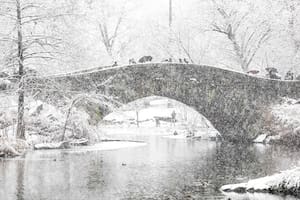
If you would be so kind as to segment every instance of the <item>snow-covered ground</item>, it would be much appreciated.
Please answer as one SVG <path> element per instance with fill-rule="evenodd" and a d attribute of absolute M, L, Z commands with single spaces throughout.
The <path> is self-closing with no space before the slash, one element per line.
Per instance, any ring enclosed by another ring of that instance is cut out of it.
<path fill-rule="evenodd" d="M 251 180 L 245 183 L 233 184 L 229 185 L 225 185 L 221 187 L 221 191 L 226 192 L 234 192 L 241 193 L 252 192 L 250 193 L 256 192 L 260 192 L 279 193 L 293 195 L 299 195 L 300 193 L 300 168 L 284 171 L 280 173 L 265 177 Z"/>
<path fill-rule="evenodd" d="M 206 139 L 216 138 L 219 133 L 207 119 L 196 111 L 186 105 L 171 99 L 161 97 L 157 97 L 149 97 L 135 101 L 108 115 L 104 119 L 104 124 L 101 128 L 107 135 L 118 134 L 124 134 L 131 135 L 129 134 L 144 135 L 163 135 L 168 138 L 174 139 L 185 138 L 190 134 L 193 133 L 195 137 Z M 158 127 L 155 118 L 160 118 L 171 119 L 173 111 L 176 113 L 176 121 L 175 123 L 168 121 L 160 120 Z M 137 118 L 139 122 L 139 127 L 137 127 Z M 174 135 L 175 131 L 178 135 Z"/>
<path fill-rule="evenodd" d="M 66 138 L 87 138 L 92 144 L 104 139 L 114 138 L 109 135 L 164 135 L 171 139 L 185 138 L 192 133 L 195 137 L 203 139 L 215 139 L 219 134 L 207 119 L 193 109 L 181 103 L 170 99 L 158 97 L 151 97 L 139 100 L 126 105 L 118 111 L 110 114 L 103 119 L 109 124 L 105 123 L 99 126 L 90 124 L 90 116 L 86 110 L 76 107 L 72 108 L 70 116 L 67 121 L 68 106 L 64 107 L 59 107 L 28 97 L 26 97 L 25 108 L 26 139 L 28 143 L 33 146 L 40 143 L 47 143 L 58 142 L 62 140 L 63 130 L 67 119 Z M 0 100 L 0 135 L 9 140 L 16 139 L 16 134 L 17 100 L 16 96 L 11 96 L 7 95 Z M 170 121 L 173 112 L 176 112 L 176 123 Z M 167 120 L 161 120 L 158 127 L 156 120 L 157 117 Z M 136 122 L 137 116 L 138 111 L 139 126 L 138 128 Z"/>
<path fill-rule="evenodd" d="M 225 200 L 284 200 L 298 200 L 300 199 L 294 196 L 288 195 L 284 197 L 283 197 L 279 195 L 272 194 L 266 193 L 237 193 L 232 192 L 228 193 L 224 193 L 226 196 Z"/>
<path fill-rule="evenodd" d="M 53 144 L 53 142 L 61 141 L 62 132 L 66 119 L 66 109 L 57 107 L 29 97 L 26 100 L 25 110 L 26 136 L 27 143 L 33 146 L 42 143 Z M 98 141 L 105 139 L 102 134 L 102 130 L 98 127 L 94 126 L 89 123 L 89 117 L 88 113 L 81 109 L 74 107 L 72 110 L 68 123 L 66 134 L 66 139 L 75 135 L 78 137 L 87 137 L 89 140 L 94 139 L 90 144 L 92 144 L 91 146 L 76 147 L 69 149 L 64 149 L 64 151 L 73 152 L 100 151 L 121 149 L 122 148 L 129 148 L 138 147 L 146 145 L 146 143 L 125 141 L 109 141 L 93 144 Z M 0 142 L 0 145 L 8 143 L 14 147 L 16 142 L 16 116 L 17 118 L 16 96 L 5 96 L 0 103 L 0 133 L 6 142 Z"/>
<path fill-rule="evenodd" d="M 28 143 L 33 145 L 38 143 L 45 142 L 60 141 L 62 136 L 67 117 L 66 113 L 68 110 L 67 106 L 63 108 L 48 104 L 39 100 L 35 100 L 27 96 L 25 104 L 25 114 L 24 118 L 26 126 L 25 132 Z M 90 124 L 89 122 L 90 116 L 82 109 L 74 107 L 72 109 L 68 120 L 66 132 L 66 137 L 70 137 L 83 138 L 81 137 L 89 138 L 91 142 L 95 142 L 99 139 L 101 131 L 98 127 Z M 16 138 L 16 132 L 17 102 L 17 97 L 8 95 L 0 99 L 0 135 L 6 138 L 11 139 Z"/>
<path fill-rule="evenodd" d="M 170 117 L 172 112 L 175 110 L 176 113 L 177 109 L 169 108 L 164 109 L 160 108 L 144 108 L 146 109 L 141 109 L 138 113 L 139 121 L 142 121 L 151 120 L 155 117 Z M 136 111 L 132 110 L 127 110 L 129 111 L 120 111 L 114 112 L 105 117 L 104 120 L 109 121 L 119 122 L 123 122 L 131 119 L 136 120 Z"/>
<path fill-rule="evenodd" d="M 114 112 L 108 115 L 104 119 L 105 121 L 122 122 L 127 124 L 131 121 L 136 121 L 138 113 L 138 118 L 141 123 L 141 126 L 143 126 L 145 121 L 153 121 L 152 126 L 155 125 L 154 117 L 167 117 L 171 118 L 172 111 L 176 113 L 176 119 L 179 123 L 184 122 L 191 125 L 208 126 L 212 127 L 211 123 L 203 116 L 193 109 L 184 104 L 174 100 L 166 98 L 160 97 L 147 97 L 130 103 L 126 105 Z"/>

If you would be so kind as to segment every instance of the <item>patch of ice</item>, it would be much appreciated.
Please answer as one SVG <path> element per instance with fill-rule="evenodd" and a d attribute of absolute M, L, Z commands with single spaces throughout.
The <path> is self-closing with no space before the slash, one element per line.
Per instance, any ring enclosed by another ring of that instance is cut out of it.
<path fill-rule="evenodd" d="M 186 135 L 171 135 L 167 136 L 163 136 L 164 138 L 173 139 L 187 139 Z"/>
<path fill-rule="evenodd" d="M 143 142 L 136 142 L 118 141 L 107 141 L 109 142 L 104 142 L 98 143 L 94 145 L 89 146 L 75 147 L 71 149 L 66 150 L 66 151 L 71 152 L 78 152 L 97 151 L 101 151 L 116 150 L 126 148 L 133 148 L 140 147 L 148 145 L 147 144 Z"/>

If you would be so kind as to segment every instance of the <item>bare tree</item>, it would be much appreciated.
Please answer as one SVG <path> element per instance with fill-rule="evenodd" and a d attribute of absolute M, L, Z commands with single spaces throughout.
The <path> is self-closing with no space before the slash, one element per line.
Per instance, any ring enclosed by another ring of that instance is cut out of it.
<path fill-rule="evenodd" d="M 189 34 L 185 34 L 184 37 L 188 42 L 187 41 L 187 45 L 184 41 L 181 35 L 181 33 L 174 33 L 176 42 L 178 46 L 179 50 L 182 50 L 186 56 L 187 56 L 191 63 L 195 63 L 190 49 L 191 38 Z"/>
<path fill-rule="evenodd" d="M 112 59 L 113 57 L 113 48 L 118 35 L 119 28 L 121 24 L 122 20 L 122 17 L 120 16 L 116 25 L 114 29 L 113 35 L 108 33 L 107 23 L 106 21 L 100 22 L 99 23 L 99 27 L 101 35 L 101 40 L 105 47 L 108 54 Z"/>
<path fill-rule="evenodd" d="M 250 13 L 239 13 L 237 10 L 231 9 L 228 11 L 219 4 L 214 0 L 212 1 L 218 14 L 222 20 L 213 22 L 211 30 L 218 33 L 225 35 L 228 40 L 232 43 L 234 52 L 243 71 L 246 72 L 248 71 L 249 67 L 256 55 L 258 51 L 263 45 L 270 37 L 271 29 L 267 22 L 263 21 L 259 23 L 255 26 L 247 24 L 247 18 Z"/>
<path fill-rule="evenodd" d="M 283 0 L 285 10 L 287 10 L 289 14 L 288 23 L 288 33 L 292 42 L 293 53 L 292 56 L 292 64 L 291 68 L 292 68 L 295 70 L 298 64 L 296 59 L 297 59 L 298 56 L 300 51 L 300 36 L 299 27 L 296 25 L 300 22 L 298 20 L 299 16 L 300 6 L 300 1 L 298 0 Z"/>
<path fill-rule="evenodd" d="M 18 106 L 17 129 L 17 137 L 21 139 L 25 139 L 24 107 L 25 95 L 25 80 L 30 75 L 26 73 L 26 66 L 33 65 L 42 65 L 42 61 L 47 62 L 50 60 L 57 59 L 57 55 L 62 53 L 57 49 L 61 43 L 60 39 L 50 34 L 44 33 L 47 31 L 52 32 L 47 27 L 46 22 L 65 15 L 66 14 L 57 14 L 45 6 L 41 3 L 18 0 L 2 0 L 0 3 L 6 6 L 0 13 L 1 16 L 9 20 L 13 27 L 11 31 L 2 38 L 2 41 L 10 42 L 12 45 L 10 52 L 5 59 L 6 60 L 5 65 L 8 67 L 17 67 L 18 69 L 17 77 L 18 83 Z"/>
<path fill-rule="evenodd" d="M 17 41 L 18 45 L 18 53 L 17 58 L 19 66 L 18 75 L 19 82 L 18 93 L 18 108 L 17 127 L 17 134 L 18 138 L 23 139 L 25 139 L 25 133 L 24 114 L 24 83 L 23 79 L 24 71 L 24 65 L 23 67 L 24 62 L 24 58 L 23 54 L 24 52 L 23 41 L 22 22 L 22 12 L 21 7 L 20 0 L 16 0 L 17 21 L 17 33 L 18 37 Z"/>
<path fill-rule="evenodd" d="M 116 13 L 112 13 L 105 3 L 102 3 L 100 7 L 100 19 L 98 22 L 99 29 L 100 31 L 100 35 L 101 41 L 105 48 L 107 53 L 110 57 L 110 58 L 114 60 L 114 48 L 117 40 L 120 36 L 120 30 L 123 22 L 125 18 L 125 9 L 126 7 L 125 2 L 122 6 L 120 12 Z"/>

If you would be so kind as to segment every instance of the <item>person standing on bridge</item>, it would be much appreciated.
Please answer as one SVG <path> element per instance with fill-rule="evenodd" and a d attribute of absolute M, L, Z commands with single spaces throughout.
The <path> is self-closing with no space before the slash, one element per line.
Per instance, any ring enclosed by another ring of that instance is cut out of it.
<path fill-rule="evenodd" d="M 285 76 L 284 80 L 294 80 L 294 76 L 293 72 L 289 71 L 288 71 Z"/>
<path fill-rule="evenodd" d="M 112 66 L 113 67 L 114 67 L 118 66 L 118 62 L 117 64 L 116 60 Z"/>
<path fill-rule="evenodd" d="M 175 127 L 176 119 L 176 113 L 174 109 L 173 112 L 172 111 L 171 116 L 172 123 Z"/>
<path fill-rule="evenodd" d="M 183 60 L 185 64 L 189 64 L 189 62 L 185 57 Z"/>

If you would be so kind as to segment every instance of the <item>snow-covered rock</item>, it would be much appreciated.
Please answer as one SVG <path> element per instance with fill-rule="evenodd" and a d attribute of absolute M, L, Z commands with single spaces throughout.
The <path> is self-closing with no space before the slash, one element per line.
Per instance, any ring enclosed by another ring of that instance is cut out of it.
<path fill-rule="evenodd" d="M 265 141 L 266 144 L 272 144 L 279 143 L 281 139 L 281 136 L 279 135 L 275 135 L 273 136 L 268 136 Z"/>
<path fill-rule="evenodd" d="M 2 138 L 0 140 L 0 156 L 4 156 L 6 157 L 8 156 L 13 157 L 22 155 L 22 154 L 25 150 L 29 148 L 29 146 L 27 142 L 23 140 L 18 139 Z"/>
<path fill-rule="evenodd" d="M 300 194 L 300 168 L 296 168 L 296 169 L 289 170 L 269 176 L 251 180 L 245 183 L 234 184 L 226 185 L 222 186 L 220 190 L 224 192 L 237 192 L 241 193 L 250 192 L 260 192 L 279 193 L 291 195 L 296 195 L 296 196 Z"/>
<path fill-rule="evenodd" d="M 268 134 L 263 134 L 261 135 L 260 135 L 252 142 L 257 143 L 265 143 L 268 136 Z"/>

